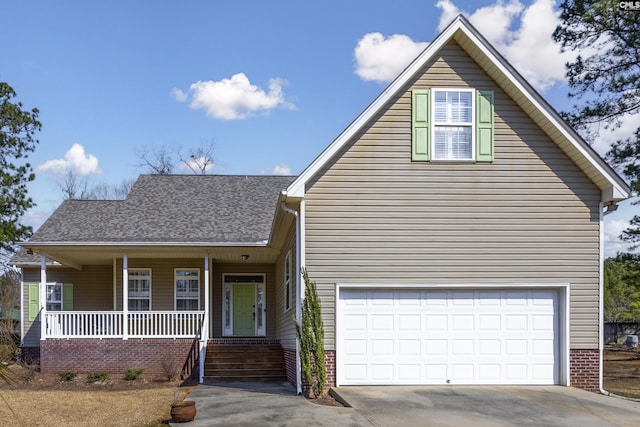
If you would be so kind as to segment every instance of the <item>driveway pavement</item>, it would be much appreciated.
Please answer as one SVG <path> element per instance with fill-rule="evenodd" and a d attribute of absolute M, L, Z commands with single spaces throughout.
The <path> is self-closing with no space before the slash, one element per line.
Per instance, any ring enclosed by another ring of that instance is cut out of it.
<path fill-rule="evenodd" d="M 187 424 L 172 424 L 179 426 L 317 426 L 346 427 L 375 426 L 379 427 L 440 426 L 577 426 L 581 427 L 640 426 L 640 403 L 613 397 L 602 396 L 577 389 L 557 386 L 516 387 L 512 386 L 489 387 L 445 386 L 416 386 L 340 387 L 335 390 L 352 408 L 329 407 L 311 403 L 295 393 L 295 388 L 287 383 L 219 383 L 198 385 L 188 398 L 197 402 L 197 419 Z"/>

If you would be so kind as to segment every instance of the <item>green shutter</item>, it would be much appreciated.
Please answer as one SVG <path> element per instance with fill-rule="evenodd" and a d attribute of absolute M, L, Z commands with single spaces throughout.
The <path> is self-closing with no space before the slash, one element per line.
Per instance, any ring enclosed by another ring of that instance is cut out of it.
<path fill-rule="evenodd" d="M 494 159 L 494 124 L 493 117 L 494 91 L 477 91 L 476 110 L 476 162 L 492 162 Z"/>
<path fill-rule="evenodd" d="M 39 311 L 39 283 L 28 283 L 28 319 L 31 323 L 37 318 Z"/>
<path fill-rule="evenodd" d="M 63 308 L 62 306 L 63 311 L 69 311 L 73 309 L 73 284 L 63 284 L 63 294 L 62 292 L 63 298 Z"/>
<path fill-rule="evenodd" d="M 414 90 L 412 94 L 412 161 L 430 161 L 430 136 L 429 121 L 430 117 L 429 110 L 430 103 L 429 90 L 426 89 L 422 90 Z"/>

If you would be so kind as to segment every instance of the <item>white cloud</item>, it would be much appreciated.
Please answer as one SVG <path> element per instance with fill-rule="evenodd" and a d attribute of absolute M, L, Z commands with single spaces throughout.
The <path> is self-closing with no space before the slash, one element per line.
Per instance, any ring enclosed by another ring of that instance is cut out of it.
<path fill-rule="evenodd" d="M 219 81 L 199 81 L 192 84 L 187 92 L 174 88 L 171 95 L 179 102 L 184 102 L 191 96 L 190 108 L 205 110 L 208 117 L 224 120 L 234 120 L 243 119 L 259 113 L 267 114 L 272 110 L 279 107 L 284 108 L 295 108 L 295 106 L 285 100 L 282 88 L 286 84 L 285 80 L 276 78 L 270 79 L 268 91 L 267 91 L 251 83 L 244 73 L 239 73 Z"/>
<path fill-rule="evenodd" d="M 292 172 L 289 166 L 285 165 L 277 165 L 273 168 L 272 173 L 274 175 L 292 175 Z"/>
<path fill-rule="evenodd" d="M 204 172 L 206 173 L 210 172 L 214 169 L 216 165 L 207 158 L 203 156 L 196 158 L 192 158 L 185 163 L 181 163 L 180 166 L 181 169 L 195 173 L 201 173 L 204 166 Z"/>
<path fill-rule="evenodd" d="M 622 220 L 611 220 L 604 223 L 604 246 L 606 249 L 605 257 L 610 257 L 614 256 L 619 252 L 628 252 L 629 243 L 621 241 L 619 238 L 623 230 L 629 227 L 629 222 Z"/>
<path fill-rule="evenodd" d="M 171 91 L 171 95 L 176 101 L 181 102 L 185 102 L 188 98 L 188 94 L 183 91 L 182 90 L 177 88 L 173 88 Z"/>
<path fill-rule="evenodd" d="M 589 129 L 589 133 L 598 136 L 593 139 L 593 144 L 592 146 L 603 158 L 610 149 L 612 144 L 618 140 L 625 139 L 633 135 L 638 126 L 637 117 L 633 114 L 627 114 L 622 116 L 620 126 L 612 126 L 606 127 L 603 123 L 595 124 Z"/>
<path fill-rule="evenodd" d="M 37 167 L 36 171 L 45 172 L 50 172 L 57 175 L 63 175 L 70 171 L 81 176 L 87 176 L 91 174 L 97 174 L 101 173 L 98 165 L 98 161 L 97 157 L 91 154 L 87 154 L 83 146 L 76 143 L 65 153 L 64 158 L 49 160 Z"/>
<path fill-rule="evenodd" d="M 415 42 L 405 35 L 396 34 L 386 37 L 380 33 L 376 32 L 366 34 L 360 39 L 354 51 L 356 64 L 355 73 L 361 78 L 368 81 L 389 82 L 399 75 L 418 55 L 429 44 L 424 42 Z"/>
<path fill-rule="evenodd" d="M 440 32 L 460 13 L 467 16 L 469 20 L 480 32 L 533 86 L 542 91 L 565 79 L 565 63 L 574 60 L 578 53 L 573 52 L 560 52 L 560 46 L 552 40 L 552 33 L 560 22 L 559 12 L 554 9 L 554 2 L 550 0 L 536 0 L 526 8 L 517 0 L 505 1 L 499 0 L 492 5 L 480 8 L 471 13 L 460 10 L 451 0 L 441 0 L 435 5 L 442 10 L 439 26 Z"/>

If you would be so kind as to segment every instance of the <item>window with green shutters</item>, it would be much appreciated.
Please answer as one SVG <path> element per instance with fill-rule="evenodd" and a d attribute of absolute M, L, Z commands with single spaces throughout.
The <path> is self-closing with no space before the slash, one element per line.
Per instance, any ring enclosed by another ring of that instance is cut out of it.
<path fill-rule="evenodd" d="M 493 91 L 477 91 L 473 89 L 456 89 L 435 88 L 414 90 L 412 94 L 412 161 L 465 161 L 490 162 L 494 161 L 493 102 Z"/>
<path fill-rule="evenodd" d="M 69 311 L 73 309 L 73 284 L 51 283 L 46 283 L 46 295 L 47 311 Z M 35 321 L 40 310 L 39 297 L 39 283 L 28 283 L 28 321 Z"/>

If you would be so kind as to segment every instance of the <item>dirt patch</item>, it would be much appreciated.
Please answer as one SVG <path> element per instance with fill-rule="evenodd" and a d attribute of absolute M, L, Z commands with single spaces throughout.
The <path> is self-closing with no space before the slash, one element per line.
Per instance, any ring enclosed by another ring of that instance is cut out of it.
<path fill-rule="evenodd" d="M 629 348 L 623 345 L 608 345 L 604 351 L 603 380 L 604 389 L 617 395 L 635 398 L 640 398 L 640 348 Z"/>
<path fill-rule="evenodd" d="M 318 397 L 312 398 L 307 397 L 307 400 L 315 404 L 326 406 L 341 407 L 346 406 L 337 398 L 336 398 L 332 390 L 330 390 L 326 393 L 325 393 Z"/>

